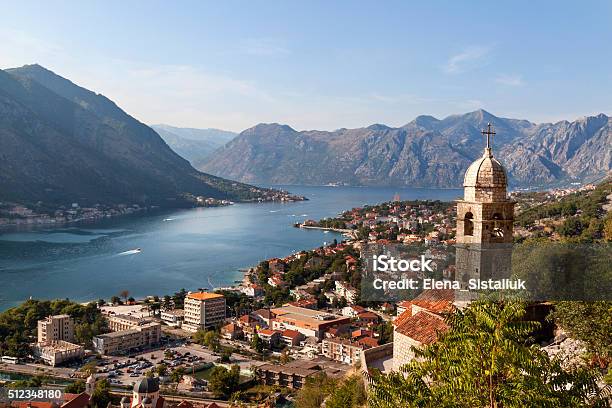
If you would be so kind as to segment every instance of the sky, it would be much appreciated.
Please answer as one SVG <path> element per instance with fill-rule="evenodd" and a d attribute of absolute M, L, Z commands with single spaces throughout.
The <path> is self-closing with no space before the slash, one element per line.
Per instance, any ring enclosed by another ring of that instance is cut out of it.
<path fill-rule="evenodd" d="M 62 1 L 0 1 L 0 69 L 37 63 L 84 87 L 107 96 L 134 117 L 148 124 L 164 123 L 182 127 L 213 128 L 240 131 L 262 122 L 287 124 L 298 130 L 364 127 L 377 122 L 398 127 L 425 113 L 439 118 L 482 108 L 498 116 L 549 122 L 600 113 L 612 114 L 612 2 L 608 1 L 262 1 Z"/>

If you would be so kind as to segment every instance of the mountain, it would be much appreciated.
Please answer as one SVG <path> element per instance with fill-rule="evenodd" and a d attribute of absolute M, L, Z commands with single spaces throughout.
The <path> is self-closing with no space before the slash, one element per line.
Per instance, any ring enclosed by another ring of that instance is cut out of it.
<path fill-rule="evenodd" d="M 246 130 L 213 154 L 199 168 L 212 174 L 252 183 L 325 185 L 331 183 L 377 186 L 461 187 L 464 173 L 470 163 L 482 154 L 485 141 L 480 132 L 490 122 L 498 133 L 492 138 L 493 153 L 507 168 L 512 186 L 533 186 L 589 180 L 601 177 L 611 170 L 612 156 L 612 119 L 602 114 L 569 122 L 537 124 L 524 120 L 501 118 L 483 110 L 473 112 L 440 119 L 429 116 L 420 116 L 402 127 L 394 128 L 379 124 L 357 129 L 341 129 L 334 131 L 297 131 L 286 125 L 272 124 L 261 124 Z"/>
<path fill-rule="evenodd" d="M 19 68 L 0 71 L 0 200 L 27 203 L 41 202 L 50 206 L 75 202 L 86 205 L 132 203 L 166 206 L 182 206 L 189 203 L 189 198 L 195 195 L 224 199 L 250 199 L 262 194 L 264 190 L 209 175 L 198 171 L 171 149 L 154 130 L 133 118 L 106 97 L 83 88 L 38 65 L 30 65 Z"/>
<path fill-rule="evenodd" d="M 208 155 L 237 136 L 237 133 L 211 128 L 205 129 L 181 128 L 163 124 L 160 124 L 151 126 L 174 151 L 182 157 L 188 160 L 192 165 L 197 166 L 203 162 Z"/>

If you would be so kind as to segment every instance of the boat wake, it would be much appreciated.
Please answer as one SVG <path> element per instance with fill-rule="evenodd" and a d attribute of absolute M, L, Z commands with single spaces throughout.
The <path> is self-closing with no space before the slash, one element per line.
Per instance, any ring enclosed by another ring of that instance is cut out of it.
<path fill-rule="evenodd" d="M 138 254 L 138 253 L 142 252 L 141 248 L 137 248 L 135 249 L 134 249 L 122 252 L 117 254 L 117 255 L 121 256 L 128 255 Z"/>
<path fill-rule="evenodd" d="M 166 218 L 162 220 L 165 222 L 172 221 L 175 219 L 173 218 Z"/>

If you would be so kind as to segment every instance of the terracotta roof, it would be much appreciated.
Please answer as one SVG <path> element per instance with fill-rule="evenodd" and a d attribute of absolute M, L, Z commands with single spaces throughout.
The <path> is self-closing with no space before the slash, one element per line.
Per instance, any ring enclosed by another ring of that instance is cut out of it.
<path fill-rule="evenodd" d="M 274 334 L 275 333 L 279 333 L 278 331 L 269 329 L 260 329 L 259 331 L 258 329 L 258 334 L 270 336 Z"/>
<path fill-rule="evenodd" d="M 396 327 L 396 331 L 413 339 L 423 344 L 430 344 L 436 341 L 438 336 L 438 332 L 444 332 L 449 329 L 441 316 L 425 311 L 421 311 L 412 316 L 409 317 L 398 326 Z"/>
<path fill-rule="evenodd" d="M 378 340 L 372 337 L 365 337 L 358 340 L 357 339 L 357 343 L 365 346 L 372 347 L 377 347 L 379 344 Z"/>
<path fill-rule="evenodd" d="M 191 293 L 186 296 L 189 298 L 199 300 L 205 300 L 221 298 L 223 297 L 223 295 L 215 293 L 203 292 L 197 292 L 195 293 Z"/>
<path fill-rule="evenodd" d="M 82 392 L 72 398 L 61 406 L 63 408 L 81 408 L 86 407 L 89 403 L 90 395 L 85 392 Z M 65 398 L 66 400 L 66 395 Z"/>
<path fill-rule="evenodd" d="M 434 313 L 448 312 L 452 310 L 455 297 L 455 291 L 452 289 L 430 289 L 422 292 L 411 301 L 415 305 L 424 308 Z"/>
<path fill-rule="evenodd" d="M 410 306 L 402 313 L 393 320 L 393 325 L 396 327 L 400 326 L 403 322 L 405 322 L 408 318 L 412 316 L 412 311 Z"/>
<path fill-rule="evenodd" d="M 268 309 L 260 309 L 253 312 L 254 315 L 258 315 L 265 319 L 271 319 L 277 316 L 276 315 L 276 314 Z"/>
<path fill-rule="evenodd" d="M 289 337 L 293 339 L 301 336 L 301 333 L 295 330 L 285 329 L 281 334 L 282 337 Z"/>
<path fill-rule="evenodd" d="M 378 319 L 379 317 L 379 316 L 372 312 L 366 311 L 359 313 L 357 317 L 360 319 Z"/>

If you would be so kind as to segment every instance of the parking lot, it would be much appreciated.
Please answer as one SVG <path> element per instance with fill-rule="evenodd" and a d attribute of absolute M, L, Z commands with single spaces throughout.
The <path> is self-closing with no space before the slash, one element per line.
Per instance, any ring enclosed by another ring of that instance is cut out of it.
<path fill-rule="evenodd" d="M 112 385 L 129 386 L 146 375 L 149 370 L 155 369 L 157 365 L 162 363 L 166 365 L 169 374 L 172 370 L 182 368 L 187 375 L 195 372 L 198 368 L 207 363 L 216 363 L 221 356 L 197 344 L 187 344 L 182 341 L 157 350 L 147 351 L 126 357 L 106 357 L 98 364 L 97 369 L 99 374 L 107 376 Z M 233 354 L 229 364 L 238 364 L 242 373 L 246 374 L 250 372 L 252 365 L 261 365 L 263 362 Z"/>

